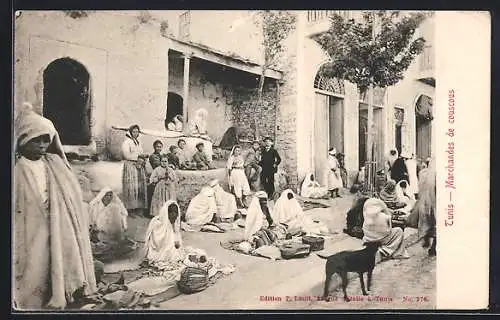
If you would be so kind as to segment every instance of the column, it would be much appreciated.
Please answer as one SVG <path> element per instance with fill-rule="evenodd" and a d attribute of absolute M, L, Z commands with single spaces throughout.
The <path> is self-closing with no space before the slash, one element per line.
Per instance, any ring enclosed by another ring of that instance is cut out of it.
<path fill-rule="evenodd" d="M 191 54 L 185 53 L 184 56 L 183 82 L 183 118 L 184 122 L 183 127 L 184 134 L 188 134 L 188 112 L 187 112 L 189 96 L 189 71 Z"/>

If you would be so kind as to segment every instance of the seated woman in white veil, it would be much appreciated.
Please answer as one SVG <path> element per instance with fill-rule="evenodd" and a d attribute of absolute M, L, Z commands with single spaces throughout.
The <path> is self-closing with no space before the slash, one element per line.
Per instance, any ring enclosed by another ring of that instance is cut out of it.
<path fill-rule="evenodd" d="M 310 198 L 322 198 L 327 196 L 328 194 L 328 189 L 325 187 L 321 187 L 321 186 L 318 181 L 315 180 L 314 174 L 310 173 L 308 173 L 305 177 L 301 187 L 301 191 L 300 195 L 303 197 Z"/>
<path fill-rule="evenodd" d="M 149 265 L 162 269 L 166 268 L 169 265 L 177 263 L 185 259 L 186 253 L 182 244 L 180 225 L 180 209 L 178 205 L 175 201 L 171 200 L 166 202 L 159 212 L 158 216 L 154 217 L 150 222 L 146 233 L 145 242 L 146 255 L 145 259 Z"/>
<path fill-rule="evenodd" d="M 93 230 L 99 232 L 99 238 L 103 240 L 120 240 L 124 239 L 127 228 L 127 222 L 128 212 L 121 201 L 113 192 L 109 187 L 104 187 L 99 193 L 89 204 L 89 227 Z"/>
<path fill-rule="evenodd" d="M 276 202 L 273 211 L 273 220 L 277 223 L 285 224 L 287 227 L 290 233 L 301 232 L 308 234 L 327 234 L 329 231 L 327 227 L 324 223 L 312 221 L 312 218 L 304 213 L 292 190 L 288 189 L 284 191 Z"/>
<path fill-rule="evenodd" d="M 412 212 L 411 211 L 414 207 L 416 203 L 415 195 L 414 195 L 413 191 L 410 187 L 408 182 L 406 180 L 402 180 L 396 184 L 395 190 L 397 201 L 406 204 L 406 206 L 398 210 L 408 213 Z"/>
<path fill-rule="evenodd" d="M 217 210 L 214 194 L 214 190 L 210 186 L 206 186 L 201 189 L 200 193 L 193 198 L 190 202 L 187 209 L 185 216 L 185 226 L 182 227 L 187 230 L 194 228 L 200 227 L 204 225 L 213 221 Z"/>

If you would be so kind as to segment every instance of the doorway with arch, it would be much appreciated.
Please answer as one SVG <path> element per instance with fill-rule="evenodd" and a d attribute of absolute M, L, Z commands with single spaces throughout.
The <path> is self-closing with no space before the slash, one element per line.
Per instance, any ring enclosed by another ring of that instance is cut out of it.
<path fill-rule="evenodd" d="M 416 142 L 416 157 L 419 159 L 424 160 L 431 156 L 432 152 L 432 126 L 433 114 L 432 110 L 433 102 L 432 98 L 426 95 L 420 95 L 417 99 L 415 106 Z"/>
<path fill-rule="evenodd" d="M 168 92 L 167 101 L 166 113 L 165 118 L 165 129 L 169 130 L 168 129 L 168 123 L 170 123 L 176 115 L 183 115 L 183 97 L 173 92 Z M 184 119 L 184 123 L 185 121 L 187 119 Z"/>
<path fill-rule="evenodd" d="M 53 61 L 46 67 L 43 73 L 43 115 L 52 121 L 60 136 L 63 145 L 88 145 L 91 141 L 91 119 L 92 105 L 91 82 L 90 75 L 85 66 L 79 62 L 68 57 L 64 57 Z"/>
<path fill-rule="evenodd" d="M 320 69 L 317 74 L 314 81 L 315 102 L 314 109 L 314 132 L 313 136 L 314 168 L 314 173 L 318 182 L 322 185 L 326 185 L 327 180 L 326 169 L 329 148 L 335 147 L 338 153 L 344 153 L 344 104 L 345 90 L 343 80 L 335 78 L 323 76 Z"/>

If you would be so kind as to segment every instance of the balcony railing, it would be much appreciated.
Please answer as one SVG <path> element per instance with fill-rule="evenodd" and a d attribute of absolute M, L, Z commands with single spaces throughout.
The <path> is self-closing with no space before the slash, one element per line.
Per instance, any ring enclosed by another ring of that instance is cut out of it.
<path fill-rule="evenodd" d="M 335 14 L 338 14 L 342 16 L 347 19 L 351 18 L 352 17 L 352 13 L 351 11 L 341 10 L 308 10 L 307 13 L 307 19 L 308 23 L 313 23 L 327 20 L 327 19 Z"/>
<path fill-rule="evenodd" d="M 419 67 L 420 71 L 430 71 L 434 69 L 434 50 L 433 46 L 429 45 L 425 45 L 424 49 L 419 58 Z"/>

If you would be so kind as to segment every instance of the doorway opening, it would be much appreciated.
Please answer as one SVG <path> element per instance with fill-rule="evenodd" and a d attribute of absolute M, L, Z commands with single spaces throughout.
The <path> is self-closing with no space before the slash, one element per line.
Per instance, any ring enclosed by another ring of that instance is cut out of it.
<path fill-rule="evenodd" d="M 322 185 L 326 185 L 327 179 L 326 180 L 327 168 L 328 150 L 332 147 L 336 148 L 338 153 L 344 153 L 344 112 L 343 99 L 335 96 L 332 96 L 316 92 L 315 105 L 314 138 L 314 159 L 315 175 L 318 182 Z"/>
<path fill-rule="evenodd" d="M 92 99 L 90 83 L 90 76 L 86 68 L 79 62 L 70 58 L 66 57 L 55 60 L 48 65 L 43 73 L 43 115 L 52 121 L 59 134 L 61 141 L 63 145 L 88 145 L 91 141 L 91 121 Z"/>
<path fill-rule="evenodd" d="M 419 160 L 424 160 L 431 156 L 432 126 L 432 121 L 433 117 L 432 112 L 432 100 L 429 96 L 422 95 L 418 98 L 415 109 L 416 125 L 416 155 Z"/>
<path fill-rule="evenodd" d="M 168 92 L 167 103 L 167 107 L 165 119 L 165 129 L 169 130 L 168 129 L 168 124 L 172 121 L 175 116 L 179 115 L 183 116 L 183 98 L 179 95 L 175 93 L 171 92 Z M 185 121 L 187 119 L 184 119 L 184 123 Z"/>

